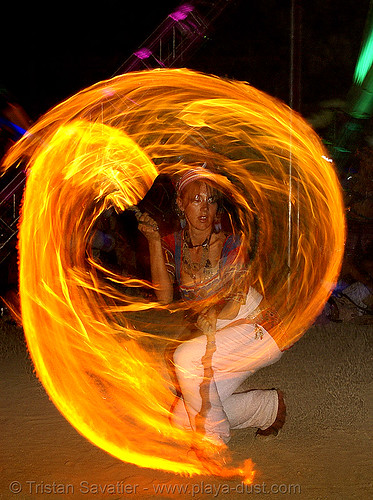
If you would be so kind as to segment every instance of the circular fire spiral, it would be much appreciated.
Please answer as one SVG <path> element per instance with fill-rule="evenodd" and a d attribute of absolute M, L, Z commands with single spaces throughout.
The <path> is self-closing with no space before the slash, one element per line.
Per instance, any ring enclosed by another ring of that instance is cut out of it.
<path fill-rule="evenodd" d="M 175 175 L 192 166 L 207 164 L 217 183 L 235 207 L 236 219 L 250 260 L 246 278 L 272 305 L 281 319 L 281 328 L 271 333 L 284 348 L 298 340 L 322 309 L 336 280 L 341 265 L 344 241 L 344 212 L 340 187 L 336 174 L 318 137 L 302 118 L 282 103 L 249 85 L 183 69 L 161 69 L 127 74 L 94 85 L 80 92 L 45 114 L 14 147 L 5 162 L 8 166 L 22 159 L 27 161 L 27 178 L 19 235 L 20 269 L 20 293 L 23 325 L 28 345 L 37 373 L 53 402 L 72 425 L 90 441 L 120 459 L 142 466 L 189 474 L 202 474 L 206 472 L 196 457 L 187 451 L 192 444 L 204 448 L 210 445 L 199 436 L 173 427 L 169 421 L 169 410 L 174 397 L 158 351 L 164 340 L 135 328 L 126 313 L 162 307 L 156 303 L 125 292 L 130 288 L 150 286 L 133 276 L 122 276 L 106 268 L 91 255 L 90 244 L 97 219 L 108 209 L 120 212 L 141 201 L 160 172 Z M 223 474 L 251 477 L 251 464 L 237 468 L 228 468 Z"/>

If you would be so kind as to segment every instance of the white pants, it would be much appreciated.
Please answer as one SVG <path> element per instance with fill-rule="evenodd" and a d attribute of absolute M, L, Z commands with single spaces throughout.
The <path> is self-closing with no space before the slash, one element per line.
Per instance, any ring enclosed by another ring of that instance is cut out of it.
<path fill-rule="evenodd" d="M 278 409 L 278 396 L 276 390 L 255 390 L 234 394 L 243 381 L 260 368 L 270 365 L 280 359 L 282 353 L 273 339 L 262 327 L 251 324 L 242 324 L 234 326 L 227 326 L 215 333 L 215 345 L 208 343 L 205 335 L 186 341 L 177 348 L 174 354 L 175 370 L 182 396 L 174 407 L 173 420 L 175 425 L 188 429 L 201 430 L 207 436 L 219 443 L 227 443 L 230 438 L 230 429 L 253 427 L 265 429 L 275 421 Z"/>

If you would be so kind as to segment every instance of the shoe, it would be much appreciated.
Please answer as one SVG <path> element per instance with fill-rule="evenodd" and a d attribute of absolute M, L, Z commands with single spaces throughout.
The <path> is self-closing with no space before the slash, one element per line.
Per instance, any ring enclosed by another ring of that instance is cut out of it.
<path fill-rule="evenodd" d="M 286 414 L 286 406 L 284 400 L 284 395 L 282 391 L 277 389 L 278 399 L 278 409 L 276 418 L 272 425 L 265 430 L 259 429 L 256 431 L 256 435 L 267 436 L 272 435 L 277 436 L 279 431 L 283 426 L 285 422 Z"/>

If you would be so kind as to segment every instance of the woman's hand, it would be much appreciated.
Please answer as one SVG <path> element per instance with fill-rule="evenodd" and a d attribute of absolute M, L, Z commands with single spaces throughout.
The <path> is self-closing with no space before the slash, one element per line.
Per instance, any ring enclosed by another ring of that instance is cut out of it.
<path fill-rule="evenodd" d="M 202 332 L 206 334 L 215 332 L 216 328 L 217 317 L 217 313 L 213 306 L 209 308 L 202 310 L 197 319 L 196 325 Z"/>
<path fill-rule="evenodd" d="M 142 232 L 149 242 L 152 241 L 160 241 L 160 237 L 159 228 L 156 222 L 145 212 L 137 217 L 138 223 L 138 229 Z"/>

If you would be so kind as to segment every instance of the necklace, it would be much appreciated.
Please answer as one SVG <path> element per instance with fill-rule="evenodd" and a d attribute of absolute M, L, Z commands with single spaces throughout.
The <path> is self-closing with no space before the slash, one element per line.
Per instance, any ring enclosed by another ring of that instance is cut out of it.
<path fill-rule="evenodd" d="M 193 279 L 196 284 L 197 274 L 202 268 L 204 278 L 209 278 L 212 273 L 212 267 L 211 262 L 209 258 L 209 246 L 210 248 L 211 233 L 202 244 L 194 245 L 192 244 L 189 232 L 185 229 L 183 239 L 183 256 L 182 261 L 185 272 Z M 196 262 L 191 258 L 190 249 L 199 247 L 202 247 L 202 253 L 200 261 Z"/>
<path fill-rule="evenodd" d="M 190 231 L 186 230 L 184 232 L 184 242 L 187 246 L 189 248 L 194 248 L 201 247 L 205 248 L 209 246 L 210 241 L 211 237 L 211 234 L 205 239 L 203 243 L 194 245 L 192 244 L 189 232 Z"/>

